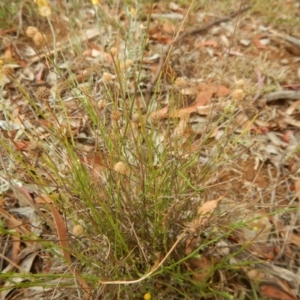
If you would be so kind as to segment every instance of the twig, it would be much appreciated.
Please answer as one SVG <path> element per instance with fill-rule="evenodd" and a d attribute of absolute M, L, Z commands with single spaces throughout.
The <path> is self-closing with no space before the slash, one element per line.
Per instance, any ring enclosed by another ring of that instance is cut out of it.
<path fill-rule="evenodd" d="M 161 55 L 158 67 L 156 72 L 153 78 L 148 85 L 145 97 L 146 107 L 148 107 L 151 98 L 151 94 L 156 83 L 159 77 L 166 62 L 166 58 L 173 46 L 174 46 L 188 36 L 198 34 L 203 32 L 216 25 L 230 20 L 240 14 L 250 9 L 252 7 L 250 6 L 246 6 L 246 7 L 237 11 L 226 17 L 225 17 L 212 21 L 205 25 L 201 27 L 193 28 L 182 33 L 170 44 L 167 46 Z"/>
<path fill-rule="evenodd" d="M 300 47 L 300 39 L 293 36 L 287 34 L 283 34 L 278 32 L 274 30 L 270 30 L 271 34 L 273 34 L 273 35 L 281 38 L 293 44 L 298 47 Z"/>
<path fill-rule="evenodd" d="M 287 99 L 296 100 L 300 99 L 300 92 L 298 91 L 279 91 L 277 92 L 270 93 L 266 95 L 264 95 L 264 97 L 268 103 L 269 102 L 282 99 Z"/>

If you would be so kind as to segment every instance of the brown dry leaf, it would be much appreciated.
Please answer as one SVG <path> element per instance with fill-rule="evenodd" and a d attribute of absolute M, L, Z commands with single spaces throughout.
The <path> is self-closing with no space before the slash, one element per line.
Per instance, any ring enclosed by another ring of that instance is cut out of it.
<path fill-rule="evenodd" d="M 207 89 L 206 91 L 200 92 L 197 95 L 196 100 L 191 104 L 192 108 L 193 106 L 196 110 L 198 106 L 204 106 L 210 103 L 213 93 L 214 93 L 212 89 Z"/>
<path fill-rule="evenodd" d="M 197 232 L 201 226 L 205 225 L 208 221 L 212 214 L 218 206 L 218 202 L 225 196 L 225 194 L 218 198 L 218 199 L 205 202 L 197 211 L 197 215 L 192 221 L 187 224 L 188 230 L 191 233 L 197 233 Z M 186 255 L 188 255 L 194 251 L 199 246 L 201 242 L 201 238 L 197 235 L 191 237 L 187 239 L 185 247 L 185 251 Z"/>
<path fill-rule="evenodd" d="M 279 290 L 281 289 L 271 283 L 269 284 L 264 284 L 260 285 L 259 289 L 261 293 L 265 296 L 269 297 L 273 299 L 284 300 L 297 300 L 297 298 L 295 295 L 291 294 L 291 295 L 281 290 Z"/>
<path fill-rule="evenodd" d="M 195 48 L 199 48 L 207 46 L 215 48 L 219 45 L 218 44 L 216 41 L 212 40 L 206 40 L 208 41 L 204 41 L 198 42 L 195 46 Z"/>
<path fill-rule="evenodd" d="M 224 198 L 225 196 L 225 194 L 215 200 L 211 200 L 206 202 L 198 209 L 197 214 L 202 216 L 205 215 L 212 214 L 217 207 L 220 200 Z"/>
<path fill-rule="evenodd" d="M 298 200 L 299 205 L 300 207 L 300 179 L 299 179 L 295 181 L 294 186 L 295 184 L 295 189 Z"/>
<path fill-rule="evenodd" d="M 300 236 L 297 235 L 293 233 L 292 232 L 289 236 L 289 241 L 290 243 L 295 245 L 299 247 L 300 249 Z"/>
<path fill-rule="evenodd" d="M 150 119 L 153 120 L 160 120 L 166 118 L 168 115 L 169 106 L 168 106 L 164 107 L 164 108 L 157 111 L 152 112 L 150 115 Z"/>
<path fill-rule="evenodd" d="M 76 270 L 73 268 L 71 259 L 70 254 L 68 251 L 69 247 L 67 231 L 65 223 L 61 215 L 54 205 L 52 204 L 52 200 L 46 196 L 40 196 L 38 201 L 43 201 L 49 205 L 55 222 L 56 229 L 63 255 L 66 260 L 66 261 L 69 266 L 69 268 L 76 278 L 81 286 L 84 290 L 85 296 L 86 299 L 90 299 L 89 291 L 90 289 L 89 285 L 88 285 L 84 279 L 80 277 Z"/>
<path fill-rule="evenodd" d="M 45 203 L 49 205 L 50 207 L 54 221 L 61 247 L 62 247 L 62 252 L 68 264 L 72 264 L 71 259 L 69 252 L 65 249 L 69 249 L 67 231 L 64 220 L 59 212 L 52 203 L 51 199 L 45 196 L 41 196 L 36 200 L 40 203 Z"/>
<path fill-rule="evenodd" d="M 19 252 L 20 254 L 21 246 L 21 237 L 18 233 L 18 235 L 13 234 L 11 235 L 12 241 L 12 246 L 10 260 L 16 263 L 17 263 L 17 259 Z M 14 222 L 11 222 L 10 219 L 7 221 L 7 225 L 9 229 L 15 229 L 14 224 Z"/>
<path fill-rule="evenodd" d="M 149 34 L 150 40 L 152 40 L 156 41 L 161 44 L 171 44 L 173 41 L 172 35 L 169 35 L 164 32 L 165 31 L 158 27 L 156 27 L 154 28 L 149 30 Z"/>
<path fill-rule="evenodd" d="M 215 210 L 218 206 L 219 201 L 223 198 L 224 198 L 225 194 L 215 200 L 211 200 L 206 202 L 199 208 L 197 212 L 197 216 L 190 222 L 187 224 L 189 231 L 193 232 L 197 232 L 197 230 L 201 227 L 207 224 L 211 216 Z"/>
<path fill-rule="evenodd" d="M 300 99 L 298 100 L 297 100 L 294 102 L 287 108 L 285 113 L 288 115 L 294 114 L 293 113 L 298 106 L 300 106 Z"/>
<path fill-rule="evenodd" d="M 290 125 L 300 128 L 300 121 L 298 121 L 289 116 L 286 116 L 283 120 L 284 122 Z"/>
<path fill-rule="evenodd" d="M 13 228 L 17 231 L 18 231 L 20 235 L 30 236 L 30 231 L 28 231 L 24 225 L 23 225 L 21 221 L 18 220 L 4 209 L 1 206 L 0 208 L 0 213 L 5 220 L 10 223 L 11 228 Z"/>
<path fill-rule="evenodd" d="M 209 103 L 214 93 L 214 89 L 210 86 L 206 86 L 206 89 L 202 91 L 197 93 L 197 97 L 195 101 L 188 106 L 188 107 L 173 111 L 167 116 L 172 117 L 178 117 L 186 114 L 190 114 L 194 112 L 198 112 L 198 108 L 203 106 Z M 199 114 L 208 114 L 209 112 L 209 108 L 208 106 L 199 110 L 202 112 Z"/>
<path fill-rule="evenodd" d="M 217 97 L 225 97 L 229 95 L 230 93 L 230 91 L 226 86 L 222 85 L 213 85 L 212 88 L 214 95 L 215 93 Z"/>
<path fill-rule="evenodd" d="M 250 280 L 257 284 L 261 293 L 265 296 L 270 297 L 274 299 L 278 299 L 283 300 L 281 299 L 292 300 L 297 300 L 297 298 L 290 287 L 287 282 L 281 275 L 285 276 L 285 271 L 287 270 L 275 266 L 269 265 L 261 265 L 261 267 L 254 268 L 246 272 L 246 273 Z M 291 277 L 293 278 L 289 278 L 289 282 L 291 280 L 292 285 L 297 284 L 297 280 L 295 280 L 296 275 Z"/>
<path fill-rule="evenodd" d="M 170 22 L 167 21 L 163 23 L 162 26 L 161 25 L 163 31 L 171 35 L 173 35 L 174 32 L 176 28 L 174 24 Z"/>
<path fill-rule="evenodd" d="M 196 99 L 193 103 L 190 104 L 187 108 L 183 108 L 172 112 L 168 117 L 177 117 L 184 114 L 189 114 L 195 112 L 206 115 L 210 112 L 210 107 L 205 105 L 209 104 L 214 93 L 218 97 L 222 97 L 227 96 L 230 92 L 228 88 L 222 85 L 219 86 L 211 84 L 200 84 L 196 87 L 192 87 L 181 89 L 181 94 L 190 95 L 197 94 Z"/>
<path fill-rule="evenodd" d="M 87 170 L 94 179 L 99 179 L 99 177 L 104 166 L 103 161 L 100 155 L 101 154 L 96 152 L 94 153 L 88 154 L 88 155 L 84 157 L 80 157 L 80 161 L 85 165 Z"/>
<path fill-rule="evenodd" d="M 289 243 L 290 243 L 300 247 L 300 238 L 297 234 L 293 233 L 292 229 L 283 225 L 283 222 L 280 220 L 274 220 L 274 218 L 271 218 L 272 221 L 278 229 L 282 237 L 283 236 L 288 244 Z M 300 195 L 297 195 L 297 197 L 300 197 Z M 297 182 L 299 182 L 298 180 Z M 296 189 L 297 191 L 297 188 Z"/>
<path fill-rule="evenodd" d="M 185 265 L 187 268 L 192 274 L 193 280 L 197 281 L 198 282 L 203 282 L 203 281 L 208 279 L 213 273 L 213 265 L 211 261 L 206 257 L 202 254 L 200 258 L 193 258 L 189 259 Z"/>
<path fill-rule="evenodd" d="M 256 35 L 253 39 L 253 44 L 257 47 L 255 48 L 262 49 L 267 49 L 268 47 L 264 45 L 261 44 L 260 40 L 265 37 L 267 37 L 263 34 L 258 34 L 260 35 Z"/>

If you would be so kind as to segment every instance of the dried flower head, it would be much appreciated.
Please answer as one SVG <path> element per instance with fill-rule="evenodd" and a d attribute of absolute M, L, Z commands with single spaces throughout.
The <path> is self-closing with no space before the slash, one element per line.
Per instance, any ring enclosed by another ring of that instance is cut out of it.
<path fill-rule="evenodd" d="M 94 5 L 98 5 L 99 4 L 99 0 L 91 0 L 92 4 Z"/>
<path fill-rule="evenodd" d="M 39 87 L 36 92 L 36 95 L 37 99 L 42 100 L 47 100 L 49 98 L 50 94 L 50 90 L 46 87 L 42 86 L 43 87 Z"/>
<path fill-rule="evenodd" d="M 110 82 L 114 79 L 114 75 L 111 74 L 107 72 L 104 72 L 102 76 L 102 79 L 105 84 L 109 83 Z"/>
<path fill-rule="evenodd" d="M 112 111 L 110 116 L 113 121 L 117 121 L 121 118 L 122 114 L 120 111 L 116 110 L 115 110 L 113 111 Z"/>
<path fill-rule="evenodd" d="M 40 6 L 39 9 L 39 14 L 44 17 L 49 17 L 51 14 L 51 10 L 50 6 Z"/>
<path fill-rule="evenodd" d="M 245 96 L 245 93 L 243 89 L 235 89 L 232 93 L 231 95 L 232 99 L 239 101 L 243 100 Z"/>
<path fill-rule="evenodd" d="M 117 53 L 117 48 L 116 47 L 112 47 L 110 50 L 110 52 L 114 57 Z"/>
<path fill-rule="evenodd" d="M 51 9 L 49 5 L 47 0 L 35 0 L 36 3 L 37 1 L 38 6 L 39 14 L 44 17 L 49 17 L 51 14 Z"/>
<path fill-rule="evenodd" d="M 128 68 L 132 66 L 133 65 L 133 61 L 131 59 L 127 59 L 125 62 L 126 69 L 127 68 Z"/>
<path fill-rule="evenodd" d="M 29 26 L 26 30 L 26 34 L 28 37 L 32 38 L 36 35 L 35 34 L 39 32 L 39 31 L 36 27 L 32 26 Z"/>
<path fill-rule="evenodd" d="M 38 32 L 34 35 L 33 40 L 34 42 L 37 46 L 42 47 L 46 45 L 46 36 L 40 32 Z"/>
<path fill-rule="evenodd" d="M 122 175 L 128 175 L 129 173 L 128 167 L 122 162 L 117 162 L 119 163 L 116 163 L 114 167 L 114 171 Z"/>
<path fill-rule="evenodd" d="M 6 76 L 8 77 L 13 75 L 14 73 L 14 69 L 6 65 L 5 64 L 2 68 L 2 73 Z"/>
<path fill-rule="evenodd" d="M 83 226 L 81 225 L 77 225 L 76 226 L 75 225 L 73 229 L 73 233 L 75 236 L 79 236 L 83 234 Z"/>
<path fill-rule="evenodd" d="M 123 63 L 121 63 L 120 67 L 122 71 L 124 71 L 129 68 L 133 65 L 133 61 L 129 59 L 128 59 Z"/>
<path fill-rule="evenodd" d="M 176 84 L 174 85 L 178 88 L 181 88 L 185 87 L 187 83 L 185 79 L 182 77 L 180 77 L 176 79 L 174 84 Z"/>

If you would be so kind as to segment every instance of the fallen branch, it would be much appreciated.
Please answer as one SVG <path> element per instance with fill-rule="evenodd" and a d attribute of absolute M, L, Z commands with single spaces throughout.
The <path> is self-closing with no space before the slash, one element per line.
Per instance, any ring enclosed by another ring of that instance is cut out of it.
<path fill-rule="evenodd" d="M 264 95 L 264 100 L 265 98 L 267 102 L 269 102 L 282 99 L 287 99 L 296 100 L 300 99 L 300 92 L 298 91 L 280 91 L 276 92 L 270 93 L 266 95 Z"/>

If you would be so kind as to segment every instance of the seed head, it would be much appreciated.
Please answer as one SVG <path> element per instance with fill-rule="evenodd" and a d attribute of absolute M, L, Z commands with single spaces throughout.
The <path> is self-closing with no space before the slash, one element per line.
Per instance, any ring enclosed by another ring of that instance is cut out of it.
<path fill-rule="evenodd" d="M 76 225 L 75 227 L 74 225 L 73 232 L 73 233 L 75 236 L 79 236 L 83 234 L 83 229 L 82 225 Z"/>
<path fill-rule="evenodd" d="M 239 101 L 243 100 L 245 96 L 245 93 L 243 89 L 235 89 L 232 93 L 231 95 L 232 99 Z"/>
<path fill-rule="evenodd" d="M 39 14 L 44 17 L 49 17 L 51 14 L 51 10 L 50 6 L 40 6 L 39 9 Z"/>
<path fill-rule="evenodd" d="M 116 163 L 114 167 L 114 171 L 122 175 L 128 175 L 129 173 L 128 167 L 122 162 L 117 162 L 119 163 Z"/>
<path fill-rule="evenodd" d="M 49 5 L 47 0 L 38 0 L 34 1 L 37 2 L 38 6 L 39 14 L 44 17 L 49 17 L 51 14 L 51 9 Z"/>
<path fill-rule="evenodd" d="M 112 47 L 110 50 L 110 52 L 114 57 L 117 53 L 117 48 L 116 47 Z"/>
<path fill-rule="evenodd" d="M 33 26 L 29 26 L 26 30 L 26 35 L 31 38 L 33 39 L 33 37 L 36 36 L 34 35 L 40 31 L 35 27 Z"/>
<path fill-rule="evenodd" d="M 36 95 L 37 99 L 42 100 L 47 100 L 49 98 L 50 94 L 50 90 L 46 87 L 39 87 L 36 92 Z"/>
<path fill-rule="evenodd" d="M 116 110 L 115 110 L 111 112 L 111 120 L 116 121 L 117 121 L 121 118 L 122 114 L 120 111 Z"/>
<path fill-rule="evenodd" d="M 114 75 L 111 74 L 107 72 L 104 72 L 102 76 L 102 79 L 105 84 L 109 83 L 110 82 L 114 79 Z"/>
<path fill-rule="evenodd" d="M 133 61 L 131 59 L 127 59 L 125 62 L 126 69 L 127 68 L 128 68 L 132 66 L 133 65 Z"/>
<path fill-rule="evenodd" d="M 46 45 L 46 36 L 40 32 L 38 32 L 34 35 L 33 39 L 34 43 L 39 47 L 42 47 Z"/>
<path fill-rule="evenodd" d="M 120 65 L 121 70 L 124 71 L 129 68 L 133 65 L 133 61 L 131 59 L 127 59 L 125 62 Z"/>

